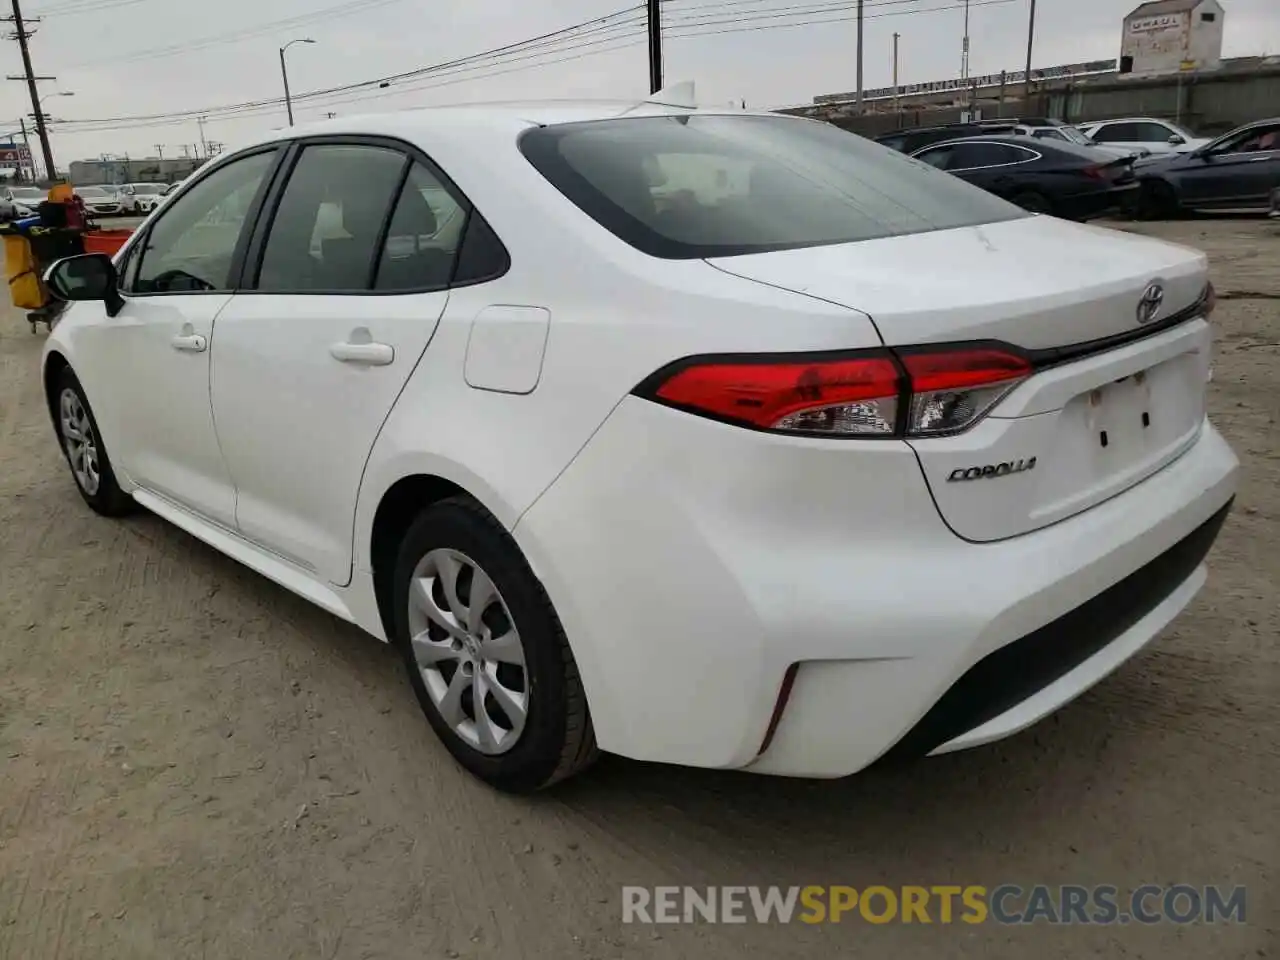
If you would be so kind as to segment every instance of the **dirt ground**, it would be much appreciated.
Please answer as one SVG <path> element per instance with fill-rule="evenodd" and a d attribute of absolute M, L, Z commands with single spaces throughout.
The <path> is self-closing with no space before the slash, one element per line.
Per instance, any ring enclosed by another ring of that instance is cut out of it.
<path fill-rule="evenodd" d="M 118 523 L 97 518 L 82 504 L 56 451 L 37 381 L 41 343 L 12 310 L 0 319 L 0 960 L 232 958 L 695 958 L 861 956 L 896 958 L 1248 958 L 1280 955 L 1275 873 L 1280 862 L 1280 653 L 1280 427 L 1280 228 L 1257 220 L 1203 220 L 1141 229 L 1209 250 L 1221 298 L 1211 410 L 1246 466 L 1238 502 L 1212 555 L 1209 587 L 1153 648 L 1056 716 L 1002 744 L 834 782 L 809 783 L 668 768 L 608 758 L 583 778 L 533 800 L 497 795 L 461 773 L 431 734 L 390 650 L 149 515 Z M 1240 926 L 1019 927 L 947 925 L 622 925 L 621 885 L 818 884 L 1176 884 L 1248 886 L 1247 924 Z"/>

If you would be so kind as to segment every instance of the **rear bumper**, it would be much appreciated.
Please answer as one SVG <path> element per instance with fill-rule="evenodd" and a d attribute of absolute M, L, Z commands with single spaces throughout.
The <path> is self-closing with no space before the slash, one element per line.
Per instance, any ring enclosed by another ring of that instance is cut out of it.
<path fill-rule="evenodd" d="M 559 479 L 516 525 L 513 532 L 560 614 L 584 681 L 600 746 L 639 759 L 794 776 L 835 777 L 857 772 L 900 743 L 900 753 L 955 749 L 1014 733 L 1079 694 L 1156 636 L 1205 580 L 1200 556 L 1190 546 L 1169 554 L 1187 538 L 1207 549 L 1217 526 L 1206 526 L 1234 495 L 1238 463 L 1231 450 L 1207 421 L 1197 441 L 1177 460 L 1120 496 L 1034 533 L 982 545 L 960 540 L 944 525 L 928 495 L 916 459 L 905 444 L 799 440 L 743 431 L 628 398 Z M 1003 681 L 996 697 L 978 697 L 983 680 L 1035 661 L 1034 677 Z M 762 751 L 787 673 L 794 667 L 794 684 L 766 750 Z M 1046 653 L 1058 635 L 1088 633 L 1064 660 Z M 1119 610 L 1115 601 L 1135 584 L 1149 582 L 1140 599 Z M 984 659 L 1007 647 L 1011 651 L 979 668 Z M 813 469 L 796 470 L 798 457 Z"/>

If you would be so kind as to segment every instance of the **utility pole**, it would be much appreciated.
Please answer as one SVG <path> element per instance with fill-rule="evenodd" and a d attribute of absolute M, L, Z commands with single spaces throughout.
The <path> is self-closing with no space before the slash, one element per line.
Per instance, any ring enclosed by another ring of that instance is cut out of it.
<path fill-rule="evenodd" d="M 964 30 L 962 44 L 961 81 L 967 81 L 969 76 L 970 42 L 969 26 L 970 20 L 970 0 L 965 0 L 964 7 Z"/>
<path fill-rule="evenodd" d="M 31 165 L 32 180 L 35 181 L 35 166 L 28 133 L 25 123 L 25 118 L 19 118 L 21 132 L 29 161 Z"/>
<path fill-rule="evenodd" d="M 864 28 L 864 0 L 857 0 L 856 22 L 857 26 L 856 53 L 856 102 L 857 112 L 862 113 L 864 97 L 863 72 Z"/>
<path fill-rule="evenodd" d="M 661 25 L 660 0 L 647 0 L 648 38 L 651 94 L 656 93 L 662 89 L 663 81 L 662 40 Z"/>
<path fill-rule="evenodd" d="M 163 144 L 156 144 L 155 147 L 156 147 L 158 159 L 163 162 Z"/>
<path fill-rule="evenodd" d="M 899 103 L 899 47 L 900 33 L 895 32 L 893 35 L 893 56 L 892 60 L 893 82 L 893 107 L 895 115 L 895 125 L 900 128 L 901 122 Z"/>
<path fill-rule="evenodd" d="M 1032 60 L 1036 10 L 1036 0 L 1030 0 L 1030 6 L 1024 92 L 1024 112 L 1030 112 L 1030 102 L 1032 86 Z"/>
<path fill-rule="evenodd" d="M 31 34 L 27 31 L 21 13 L 19 0 L 12 0 L 12 17 L 0 19 L 14 24 L 15 30 L 13 38 L 18 40 L 25 74 L 21 77 L 12 77 L 8 79 L 21 79 L 26 81 L 33 109 L 33 114 L 42 150 L 47 175 L 51 180 L 57 176 L 50 143 L 36 84 L 38 79 L 56 79 L 52 77 L 37 77 L 34 72 L 27 41 Z M 38 19 L 29 22 L 39 22 Z"/>
<path fill-rule="evenodd" d="M 201 145 L 201 157 L 208 158 L 208 147 L 204 131 L 204 123 L 207 118 L 203 116 L 198 116 L 197 121 L 200 133 Z"/>

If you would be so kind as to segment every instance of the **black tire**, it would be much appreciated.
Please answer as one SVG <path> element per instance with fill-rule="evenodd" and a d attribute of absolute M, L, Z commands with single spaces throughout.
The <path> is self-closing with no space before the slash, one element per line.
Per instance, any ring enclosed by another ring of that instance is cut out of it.
<path fill-rule="evenodd" d="M 135 504 L 131 497 L 121 490 L 116 479 L 95 418 L 82 386 L 70 368 L 66 367 L 59 374 L 51 404 L 59 445 L 71 471 L 77 489 L 85 501 L 95 512 L 107 517 L 121 517 L 133 511 Z M 63 397 L 69 392 L 74 394 L 90 428 L 89 439 L 94 446 L 98 481 L 96 487 L 90 491 L 78 473 L 64 423 Z"/>
<path fill-rule="evenodd" d="M 1053 211 L 1052 204 L 1047 197 L 1037 191 L 1031 190 L 1018 192 L 1010 201 L 1030 213 L 1034 213 L 1051 215 Z"/>
<path fill-rule="evenodd" d="M 400 650 L 415 694 L 434 731 L 457 761 L 475 776 L 502 791 L 522 794 L 542 789 L 584 770 L 599 756 L 583 686 L 563 628 L 546 592 L 529 567 L 514 540 L 491 514 L 469 497 L 460 496 L 438 502 L 422 512 L 408 528 L 397 555 L 393 585 L 395 643 Z M 429 693 L 410 641 L 410 587 L 416 567 L 432 550 L 453 550 L 472 560 L 492 581 L 520 638 L 524 661 L 523 681 L 528 701 L 526 723 L 513 746 L 498 755 L 482 752 L 461 737 L 444 717 Z"/>
<path fill-rule="evenodd" d="M 1180 206 L 1175 191 L 1166 183 L 1159 180 L 1142 181 L 1138 203 L 1138 218 L 1146 221 L 1176 218 L 1180 212 Z"/>

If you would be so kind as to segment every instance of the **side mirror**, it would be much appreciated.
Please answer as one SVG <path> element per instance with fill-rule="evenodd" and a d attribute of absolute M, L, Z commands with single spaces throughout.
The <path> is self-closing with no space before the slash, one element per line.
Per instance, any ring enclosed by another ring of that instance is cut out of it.
<path fill-rule="evenodd" d="M 95 253 L 69 257 L 56 261 L 46 272 L 44 281 L 50 292 L 59 299 L 68 302 L 97 300 L 104 301 L 109 316 L 116 316 L 124 303 L 118 289 L 118 277 L 112 260 L 105 254 Z"/>
<path fill-rule="evenodd" d="M 1185 139 L 1181 136 L 1177 134 L 1172 134 L 1168 139 L 1168 145 L 1177 146 L 1185 144 Z"/>

